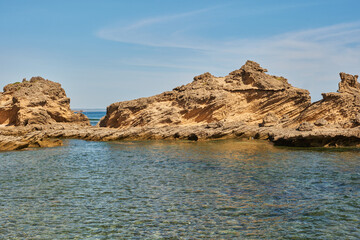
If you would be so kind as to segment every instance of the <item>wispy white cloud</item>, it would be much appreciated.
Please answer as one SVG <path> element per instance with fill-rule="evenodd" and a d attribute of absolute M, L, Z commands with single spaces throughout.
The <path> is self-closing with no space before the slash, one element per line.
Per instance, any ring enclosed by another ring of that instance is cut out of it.
<path fill-rule="evenodd" d="M 178 19 L 188 17 L 192 17 L 190 16 L 195 15 L 203 13 L 215 8 L 216 7 L 211 7 L 207 8 L 197 10 L 177 14 L 162 16 L 155 17 L 146 19 L 140 20 L 134 23 L 119 29 L 115 29 L 115 31 L 128 31 L 142 28 L 151 25 L 159 23 L 166 22 Z"/>
<path fill-rule="evenodd" d="M 293 9 L 300 9 L 308 7 L 311 7 L 323 4 L 328 4 L 330 0 L 314 0 L 312 1 L 296 1 L 298 2 L 285 1 L 281 4 L 269 4 L 271 5 L 262 4 L 261 5 L 261 1 L 258 1 L 259 6 L 251 8 L 246 8 L 245 6 L 242 12 L 240 8 L 238 12 L 242 15 L 247 16 L 253 15 L 274 14 L 283 11 Z M 270 1 L 266 0 L 262 1 L 262 2 L 271 3 Z M 263 7 L 260 6 L 263 5 Z"/>
<path fill-rule="evenodd" d="M 344 71 L 352 73 L 360 72 L 360 22 L 354 22 L 338 24 L 317 28 L 294 31 L 267 37 L 257 38 L 239 38 L 231 41 L 221 40 L 221 38 L 204 38 L 191 31 L 181 28 L 179 23 L 185 19 L 192 19 L 213 10 L 215 8 L 208 8 L 195 11 L 166 16 L 158 17 L 142 20 L 126 26 L 101 29 L 97 34 L 100 38 L 116 41 L 149 46 L 187 49 L 195 53 L 177 59 L 169 58 L 164 58 L 156 60 L 151 57 L 144 57 L 141 61 L 137 60 L 133 62 L 134 65 L 150 67 L 156 67 L 190 69 L 201 71 L 215 71 L 225 74 L 221 71 L 229 71 L 238 67 L 247 59 L 252 59 L 258 61 L 276 73 L 282 73 L 289 78 L 294 85 L 309 89 L 316 95 L 315 99 L 319 98 L 321 92 L 335 91 L 338 80 L 337 72 Z M 129 60 L 126 64 L 132 64 Z"/>
<path fill-rule="evenodd" d="M 185 30 L 186 27 L 179 29 L 179 22 L 181 22 L 185 19 L 191 19 L 191 18 L 228 5 L 230 4 L 224 4 L 222 5 L 213 6 L 191 11 L 175 14 L 162 16 L 158 16 L 140 20 L 128 25 L 122 26 L 115 26 L 105 27 L 97 31 L 96 35 L 101 38 L 109 40 L 127 43 L 158 47 L 188 48 L 193 48 L 192 42 L 187 43 L 187 39 L 183 38 L 182 34 Z M 157 30 L 161 27 L 161 31 Z M 191 24 L 195 24 L 193 21 Z M 202 47 L 198 49 L 203 49 Z"/>
<path fill-rule="evenodd" d="M 302 8 L 322 4 L 323 2 L 319 0 L 317 1 L 297 3 L 290 2 L 279 5 L 266 5 L 262 7 L 250 8 L 245 4 L 237 2 L 228 2 L 224 4 L 204 8 L 187 12 L 161 16 L 157 16 L 150 18 L 142 19 L 128 25 L 116 25 L 102 28 L 95 33 L 98 37 L 109 40 L 127 43 L 143 45 L 147 46 L 160 47 L 185 48 L 197 50 L 209 50 L 209 48 L 217 47 L 219 43 L 210 39 L 205 40 L 195 34 L 191 34 L 191 36 L 184 35 L 189 29 L 193 30 L 197 25 L 196 17 L 203 16 L 207 13 L 211 12 L 211 15 L 204 17 L 211 18 L 216 18 L 220 11 L 230 6 L 239 10 L 235 13 L 240 16 L 259 15 L 269 13 L 273 14 L 279 11 L 282 11 L 293 8 Z M 190 20 L 186 25 L 183 20 Z M 204 26 L 197 26 L 200 28 Z"/>

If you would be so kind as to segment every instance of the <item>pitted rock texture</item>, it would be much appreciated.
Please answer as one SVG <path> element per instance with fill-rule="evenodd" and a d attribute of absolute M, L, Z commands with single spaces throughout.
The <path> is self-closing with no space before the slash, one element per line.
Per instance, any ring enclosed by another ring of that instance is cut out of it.
<path fill-rule="evenodd" d="M 261 125 L 261 126 L 266 127 L 274 126 L 278 124 L 279 123 L 279 119 L 278 118 L 274 113 L 270 112 L 264 117 L 262 124 Z"/>
<path fill-rule="evenodd" d="M 267 70 L 263 68 L 256 62 L 248 61 L 238 70 L 231 72 L 227 77 L 215 77 L 209 73 L 205 73 L 194 78 L 193 82 L 155 96 L 128 101 L 115 103 L 108 106 L 106 115 L 99 123 L 99 127 L 108 127 L 124 129 L 134 127 L 140 127 L 189 126 L 223 121 L 230 122 L 243 122 L 249 124 L 261 124 L 265 116 L 270 112 L 274 115 L 274 118 L 281 118 L 286 115 L 289 121 L 299 116 L 302 111 L 311 104 L 310 96 L 308 91 L 291 86 L 285 78 L 266 74 Z"/>
<path fill-rule="evenodd" d="M 32 77 L 29 82 L 25 79 L 21 82 L 6 85 L 4 88 L 4 92 L 0 93 L 0 125 L 7 125 L 24 126 L 34 124 L 52 124 L 58 122 L 74 122 L 88 125 L 89 121 L 86 115 L 74 113 L 70 108 L 70 101 L 60 84 L 38 77 Z"/>
<path fill-rule="evenodd" d="M 269 140 L 276 145 L 302 147 L 338 147 L 343 146 L 360 147 L 360 86 L 355 75 L 340 73 L 341 80 L 338 92 L 323 94 L 323 100 L 310 104 L 309 91 L 292 87 L 285 78 L 268 75 L 257 63 L 248 61 L 244 66 L 225 77 L 215 77 L 209 73 L 196 76 L 193 82 L 152 97 L 111 104 L 107 110 L 107 115 L 102 119 L 97 127 L 90 126 L 86 117 L 72 113 L 69 107 L 69 101 L 60 85 L 41 78 L 34 78 L 29 81 L 9 85 L 4 88 L 4 93 L 0 93 L 0 151 L 16 150 L 37 147 L 61 146 L 63 138 L 72 138 L 93 141 L 142 140 L 159 139 L 200 141 L 208 139 L 258 139 Z"/>
<path fill-rule="evenodd" d="M 57 123 L 49 125 L 37 125 L 0 127 L 0 151 L 18 150 L 37 147 L 49 147 L 60 146 L 62 143 L 60 139 L 81 139 L 91 141 L 108 141 L 131 140 L 155 140 L 164 139 L 176 141 L 201 141 L 213 139 L 255 139 L 268 140 L 272 142 L 276 145 L 300 147 L 334 147 L 345 146 L 360 147 L 360 127 L 346 129 L 330 127 L 322 128 L 315 128 L 311 131 L 299 131 L 293 128 L 284 128 L 280 125 L 269 127 L 260 127 L 257 125 L 246 124 L 243 122 L 222 122 L 218 124 L 211 123 L 188 126 L 181 125 L 175 128 L 171 126 L 155 127 L 138 127 L 123 129 L 98 127 L 92 126 L 84 126 L 74 123 Z"/>
<path fill-rule="evenodd" d="M 338 92 L 322 93 L 323 99 L 314 103 L 302 112 L 298 118 L 293 119 L 292 123 L 288 125 L 291 126 L 307 121 L 306 122 L 317 124 L 320 120 L 327 124 L 337 125 L 343 128 L 352 128 L 360 125 L 360 120 L 359 116 L 360 110 L 360 85 L 357 81 L 358 77 L 357 75 L 352 75 L 344 73 L 340 73 L 341 82 L 339 83 L 339 87 Z"/>
<path fill-rule="evenodd" d="M 304 123 L 301 123 L 297 129 L 299 131 L 311 131 L 313 130 L 313 126 L 312 124 L 307 122 L 302 122 Z"/>

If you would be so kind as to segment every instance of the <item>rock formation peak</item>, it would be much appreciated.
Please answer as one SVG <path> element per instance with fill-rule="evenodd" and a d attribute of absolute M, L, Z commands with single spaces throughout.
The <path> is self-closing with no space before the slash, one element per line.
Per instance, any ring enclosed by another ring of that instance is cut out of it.
<path fill-rule="evenodd" d="M 202 74 L 201 75 L 195 76 L 193 80 L 196 81 L 202 81 L 206 80 L 205 81 L 210 79 L 214 77 L 213 75 L 208 72 Z"/>
<path fill-rule="evenodd" d="M 341 72 L 340 75 L 341 80 L 339 83 L 339 88 L 337 92 L 322 93 L 323 99 L 314 103 L 301 113 L 299 117 L 295 119 L 293 124 L 297 124 L 303 122 L 309 122 L 314 124 L 320 121 L 325 122 L 328 124 L 336 125 L 343 128 L 348 128 L 355 127 L 360 125 L 360 120 L 359 116 L 360 110 L 360 85 L 357 81 L 359 75 L 353 75 Z"/>
<path fill-rule="evenodd" d="M 247 60 L 247 61 L 240 69 L 247 72 L 255 71 L 256 72 L 268 72 L 268 70 L 263 68 L 256 62 L 249 60 Z"/>
<path fill-rule="evenodd" d="M 273 76 L 265 73 L 269 70 L 261 67 L 258 63 L 248 60 L 241 68 L 232 72 L 226 77 L 225 81 L 230 84 L 231 84 L 234 89 L 239 91 L 244 90 L 256 89 L 261 90 L 272 90 L 276 91 L 279 90 L 283 90 L 292 87 L 287 81 L 284 77 Z"/>
<path fill-rule="evenodd" d="M 358 75 L 353 75 L 342 72 L 338 75 L 340 75 L 341 80 L 339 83 L 339 87 L 338 92 L 342 93 L 359 94 L 360 92 L 360 83 L 356 80 L 358 79 Z"/>
<path fill-rule="evenodd" d="M 0 127 L 0 150 L 13 150 L 34 147 L 57 146 L 62 144 L 58 138 L 73 138 L 108 141 L 126 139 L 185 139 L 192 140 L 220 138 L 244 138 L 267 139 L 278 145 L 299 146 L 360 146 L 360 85 L 357 81 L 358 76 L 340 72 L 339 92 L 323 93 L 323 99 L 311 104 L 309 91 L 291 86 L 284 77 L 278 77 L 267 74 L 267 70 L 254 61 L 247 61 L 241 68 L 234 71 L 225 77 L 216 77 L 207 72 L 196 77 L 188 84 L 177 87 L 172 90 L 150 97 L 115 103 L 108 106 L 106 115 L 99 123 L 100 127 L 84 126 L 90 123 L 83 114 L 76 114 L 70 110 L 70 102 L 60 84 L 38 77 L 4 86 L 4 93 L 0 93 L 0 125 L 15 125 L 21 127 Z"/>
<path fill-rule="evenodd" d="M 17 82 L 7 85 L 3 88 L 4 92 L 0 94 L 0 124 L 13 125 L 46 124 L 58 122 L 79 122 L 87 124 L 88 120 L 86 116 L 82 114 L 77 114 L 70 110 L 70 101 L 61 85 L 41 77 L 33 77 L 28 81 L 24 78 L 22 82 Z"/>
<path fill-rule="evenodd" d="M 281 119 L 285 114 L 291 119 L 295 117 L 310 104 L 310 100 L 309 91 L 293 87 L 289 84 L 285 78 L 274 76 L 267 74 L 267 70 L 261 67 L 258 63 L 251 61 L 247 61 L 241 68 L 232 72 L 227 77 L 216 77 L 207 72 L 198 76 L 194 77 L 194 81 L 186 85 L 177 87 L 170 91 L 154 96 L 130 101 L 114 103 L 108 107 L 106 116 L 100 121 L 99 126 L 106 127 L 122 128 L 137 127 L 157 127 L 169 125 L 188 125 L 209 123 L 223 121 L 231 122 L 240 121 L 257 124 L 261 124 L 263 119 L 270 111 L 277 118 Z"/>

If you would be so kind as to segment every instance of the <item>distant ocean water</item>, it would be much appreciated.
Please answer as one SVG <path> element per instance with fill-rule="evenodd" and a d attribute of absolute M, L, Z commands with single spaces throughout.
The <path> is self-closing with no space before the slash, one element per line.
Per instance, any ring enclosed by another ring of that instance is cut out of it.
<path fill-rule="evenodd" d="M 262 141 L 239 141 L 235 140 L 198 142 L 174 141 L 142 141 L 90 142 L 78 140 L 64 140 L 65 146 L 28 151 L 0 152 L 0 239 L 360 239 L 360 149 L 338 149 L 322 150 L 279 148 Z"/>
<path fill-rule="evenodd" d="M 93 110 L 88 110 L 81 112 L 84 114 L 89 118 L 90 122 L 91 125 L 94 126 L 98 123 L 101 118 L 106 115 L 106 111 L 101 111 L 97 110 L 91 111 Z"/>

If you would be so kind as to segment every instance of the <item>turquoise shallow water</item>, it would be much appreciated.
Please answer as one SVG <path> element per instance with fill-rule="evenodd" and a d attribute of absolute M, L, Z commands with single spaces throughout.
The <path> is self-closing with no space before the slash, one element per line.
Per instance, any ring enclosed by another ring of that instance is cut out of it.
<path fill-rule="evenodd" d="M 275 147 L 259 141 L 170 142 L 166 141 L 138 142 L 89 142 L 78 140 L 67 140 L 63 147 L 26 151 L 0 153 L 0 239 L 185 239 L 360 239 L 360 150 L 332 151 L 295 150 Z"/>

